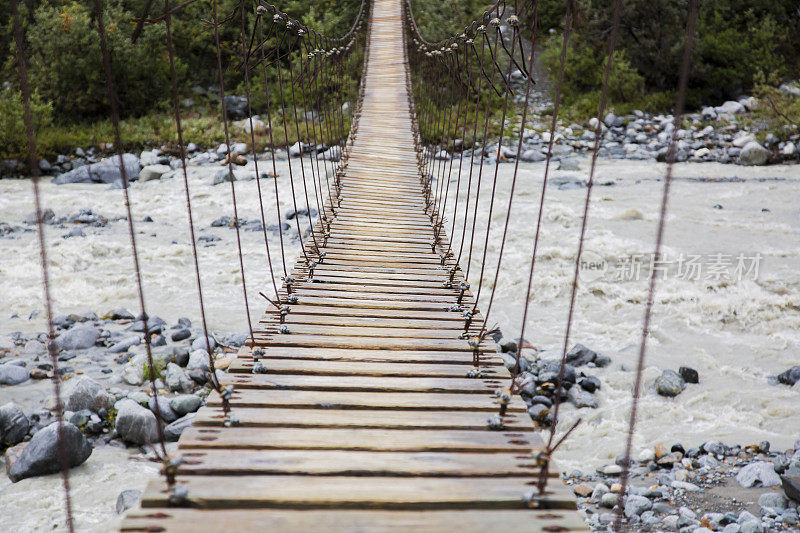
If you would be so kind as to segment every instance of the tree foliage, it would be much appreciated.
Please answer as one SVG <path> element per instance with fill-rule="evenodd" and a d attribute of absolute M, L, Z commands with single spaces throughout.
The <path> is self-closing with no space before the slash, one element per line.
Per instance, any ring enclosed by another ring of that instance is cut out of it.
<path fill-rule="evenodd" d="M 105 78 L 94 12 L 94 0 L 47 0 L 35 2 L 20 0 L 29 59 L 31 84 L 44 100 L 52 102 L 55 114 L 61 121 L 92 120 L 108 115 L 109 104 L 106 97 Z M 136 44 L 131 41 L 137 18 L 143 14 L 148 0 L 105 0 L 104 20 L 112 62 L 112 69 L 123 116 L 136 116 L 153 111 L 165 110 L 171 102 L 171 87 L 164 23 L 146 25 Z M 187 6 L 171 17 L 176 62 L 182 96 L 198 99 L 191 89 L 195 85 L 205 88 L 218 86 L 215 38 L 210 22 L 212 1 L 198 1 Z M 336 37 L 345 34 L 355 20 L 361 0 L 289 0 L 278 7 L 316 31 Z M 241 89 L 241 29 L 240 0 L 217 0 L 225 86 L 230 93 Z M 15 51 L 11 43 L 11 28 L 6 9 L 0 9 L 0 44 L 7 43 L 8 56 L 0 57 L 0 83 L 6 78 L 16 85 Z M 247 32 L 252 31 L 255 18 L 255 1 L 244 1 Z M 163 14 L 165 2 L 152 0 L 150 18 Z M 291 57 L 297 60 L 298 46 Z M 9 1 L 0 0 L 0 8 Z"/>
<path fill-rule="evenodd" d="M 774 0 L 767 2 L 752 0 L 703 0 L 700 5 L 689 85 L 688 104 L 715 103 L 734 98 L 753 90 L 758 72 L 784 79 L 800 75 L 800 15 L 797 0 Z M 677 87 L 684 45 L 689 0 L 623 0 L 616 50 L 622 53 L 620 65 L 626 60 L 633 72 L 642 78 L 645 94 L 671 92 Z M 576 99 L 581 96 L 570 92 L 576 90 L 588 93 L 599 90 L 596 73 L 603 68 L 588 69 L 587 55 L 596 63 L 603 63 L 612 21 L 614 0 L 578 0 L 579 9 L 575 17 L 573 46 L 569 56 L 582 64 L 569 68 L 571 76 L 586 75 L 595 82 L 588 88 L 585 83 L 566 87 L 566 94 Z M 539 33 L 545 36 L 550 28 L 555 30 L 560 47 L 560 33 L 563 28 L 565 4 L 562 0 L 539 0 Z M 557 74 L 551 70 L 551 78 Z M 625 94 L 615 96 L 626 98 Z"/>

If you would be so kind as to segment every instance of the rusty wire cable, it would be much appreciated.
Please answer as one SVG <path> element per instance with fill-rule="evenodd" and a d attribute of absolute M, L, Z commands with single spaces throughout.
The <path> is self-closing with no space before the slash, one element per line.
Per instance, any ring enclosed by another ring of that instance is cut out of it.
<path fill-rule="evenodd" d="M 280 295 L 275 278 L 275 273 L 271 257 L 269 241 L 267 234 L 266 222 L 264 210 L 263 197 L 261 185 L 261 176 L 258 165 L 258 152 L 256 144 L 251 97 L 251 93 L 248 44 L 247 38 L 246 17 L 245 0 L 240 0 L 241 22 L 241 40 L 242 46 L 243 68 L 242 72 L 245 83 L 245 92 L 247 104 L 249 130 L 254 163 L 255 178 L 259 203 L 259 208 L 270 279 L 271 279 L 276 300 L 277 306 L 280 307 L 281 301 Z"/>
<path fill-rule="evenodd" d="M 143 333 L 147 360 L 149 367 L 149 379 L 151 387 L 154 412 L 157 418 L 157 433 L 160 449 L 160 458 L 165 464 L 164 473 L 170 490 L 174 484 L 174 478 L 167 470 L 167 454 L 161 409 L 157 387 L 155 381 L 155 366 L 152 351 L 149 318 L 146 309 L 142 277 L 129 190 L 130 185 L 124 161 L 124 153 L 120 128 L 120 119 L 118 105 L 118 97 L 115 86 L 111 63 L 111 57 L 107 43 L 106 30 L 104 25 L 102 0 L 95 0 L 94 5 L 96 28 L 99 36 L 105 80 L 106 90 L 110 105 L 114 139 L 114 147 L 117 153 L 131 248 L 139 306 L 141 310 L 140 318 L 143 325 Z M 153 448 L 158 456 L 159 452 Z"/>
<path fill-rule="evenodd" d="M 694 45 L 695 31 L 698 15 L 698 0 L 689 1 L 684 49 L 673 120 L 673 128 L 667 154 L 667 167 L 660 205 L 659 217 L 653 255 L 654 265 L 660 260 L 666 222 L 674 166 L 680 128 L 685 107 L 686 93 L 690 71 L 692 50 Z M 629 478 L 632 445 L 635 429 L 643 372 L 647 349 L 647 345 L 657 280 L 657 269 L 653 269 L 650 273 L 648 289 L 642 325 L 641 338 L 637 360 L 636 377 L 632 394 L 632 400 L 621 477 L 620 501 L 615 522 L 615 530 L 622 531 L 622 518 Z"/>
<path fill-rule="evenodd" d="M 192 244 L 192 253 L 202 328 L 209 360 L 213 358 L 207 321 L 197 247 L 194 220 L 188 176 L 186 153 L 180 109 L 174 55 L 174 44 L 172 35 L 170 1 L 165 0 L 165 14 L 164 18 L 166 35 L 166 41 L 169 60 L 173 107 L 173 114 L 176 126 L 181 162 L 190 237 Z M 213 379 L 209 382 L 220 392 L 217 380 Z"/>
<path fill-rule="evenodd" d="M 55 330 L 53 322 L 53 309 L 50 285 L 49 267 L 43 218 L 40 186 L 40 172 L 37 152 L 36 134 L 31 107 L 31 97 L 24 40 L 17 0 L 10 0 L 11 14 L 15 44 L 20 87 L 22 95 L 23 117 L 28 147 L 28 157 L 31 175 L 35 210 L 45 312 L 47 323 L 47 349 L 51 362 L 53 374 L 52 380 L 57 430 L 57 447 L 59 467 L 62 483 L 64 511 L 68 532 L 73 533 L 75 529 L 72 505 L 69 470 L 70 466 L 63 420 L 64 406 L 61 396 L 61 380 L 58 362 L 58 351 L 55 340 Z"/>
<path fill-rule="evenodd" d="M 212 17 L 216 55 L 221 108 L 227 156 L 228 178 L 230 182 L 234 216 L 234 226 L 236 234 L 238 257 L 242 282 L 244 304 L 250 338 L 254 338 L 252 323 L 247 292 L 246 278 L 241 240 L 240 222 L 236 197 L 235 177 L 233 169 L 233 152 L 230 140 L 229 121 L 225 99 L 224 74 L 220 41 L 218 10 L 218 0 L 213 0 L 212 7 Z M 210 367 L 212 375 L 212 379 L 216 379 L 214 364 L 211 357 Z"/>

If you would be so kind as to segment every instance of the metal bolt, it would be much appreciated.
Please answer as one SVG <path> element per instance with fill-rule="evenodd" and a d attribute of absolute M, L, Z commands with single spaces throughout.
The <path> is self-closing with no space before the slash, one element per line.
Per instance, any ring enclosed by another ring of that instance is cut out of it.
<path fill-rule="evenodd" d="M 185 485 L 177 484 L 172 487 L 168 500 L 170 505 L 175 506 L 179 506 L 183 505 L 187 502 L 188 498 L 188 489 Z"/>

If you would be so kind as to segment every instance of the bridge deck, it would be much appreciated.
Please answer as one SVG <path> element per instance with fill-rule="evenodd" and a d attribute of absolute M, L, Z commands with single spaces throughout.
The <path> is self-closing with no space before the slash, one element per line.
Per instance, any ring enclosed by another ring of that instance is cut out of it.
<path fill-rule="evenodd" d="M 498 411 L 495 391 L 507 385 L 508 375 L 492 345 L 482 346 L 483 378 L 466 378 L 473 356 L 465 340 L 457 338 L 463 327 L 462 313 L 447 310 L 457 301 L 458 289 L 443 287 L 448 274 L 430 245 L 434 234 L 424 206 L 411 121 L 399 0 L 377 0 L 374 6 L 363 102 L 357 131 L 342 182 L 341 203 L 326 246 L 326 257 L 309 282 L 303 261 L 294 268 L 297 300 L 286 320 L 290 334 L 280 334 L 278 315 L 268 311 L 250 344 L 262 347 L 268 374 L 253 374 L 250 349 L 243 350 L 225 378 L 236 387 L 231 406 L 241 423 L 236 427 L 223 428 L 220 398 L 215 392 L 178 442 L 183 461 L 178 481 L 188 487 L 189 508 L 169 508 L 162 478 L 152 481 L 142 500 L 142 510 L 131 512 L 124 522 L 123 531 L 275 530 L 280 531 L 487 531 L 499 526 L 508 531 L 586 531 L 570 492 L 557 480 L 552 480 L 540 509 L 530 509 L 522 497 L 535 486 L 538 470 L 532 457 L 541 442 L 518 396 L 510 403 L 502 432 L 488 429 L 487 418 Z M 464 305 L 473 305 L 472 294 L 465 294 Z M 478 314 L 472 329 L 479 329 L 483 321 Z M 455 288 L 463 278 L 456 274 Z"/>

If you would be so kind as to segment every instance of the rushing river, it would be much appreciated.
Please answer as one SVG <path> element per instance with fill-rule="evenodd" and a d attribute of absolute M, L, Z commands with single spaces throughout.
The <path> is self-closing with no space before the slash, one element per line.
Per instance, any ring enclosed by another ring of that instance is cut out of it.
<path fill-rule="evenodd" d="M 777 448 L 789 447 L 800 434 L 799 389 L 768 383 L 768 378 L 800 361 L 800 205 L 797 201 L 800 166 L 750 167 L 705 163 L 676 165 L 665 239 L 665 262 L 656 266 L 664 272 L 657 288 L 635 448 L 679 442 L 688 447 L 713 439 L 733 444 L 768 440 Z M 589 468 L 611 462 L 623 446 L 665 166 L 654 162 L 600 161 L 591 206 L 580 285 L 570 344 L 579 342 L 612 358 L 610 367 L 590 370 L 602 381 L 599 409 L 564 408 L 564 427 L 580 415 L 584 421 L 557 454 L 561 469 Z M 181 315 L 196 321 L 199 317 L 182 179 L 135 183 L 131 189 L 148 309 L 173 324 Z M 546 197 L 526 337 L 546 357 L 557 357 L 562 347 L 584 197 L 588 160 L 583 159 L 579 171 L 552 171 Z M 138 312 L 126 222 L 113 221 L 103 228 L 84 228 L 85 237 L 62 238 L 69 231 L 48 226 L 47 235 L 56 313 L 92 310 L 100 314 L 120 306 Z M 217 167 L 192 169 L 192 199 L 199 235 L 214 235 L 220 239 L 198 249 L 210 327 L 219 333 L 247 330 L 234 229 L 209 226 L 213 220 L 232 213 L 229 185 L 210 185 Z M 521 164 L 501 273 L 489 322 L 498 323 L 507 337 L 518 337 L 544 164 Z M 76 514 L 80 531 L 103 531 L 115 528 L 114 501 L 121 489 L 142 488 L 155 469 L 114 448 L 101 448 L 82 466 L 73 470 Z M 0 238 L 0 300 L 5 304 L 0 319 L 0 334 L 44 331 L 36 233 L 26 232 Z M 0 485 L 0 530 L 51 530 L 60 512 L 58 475 Z M 111 219 L 124 216 L 121 191 L 98 185 L 44 185 L 44 205 L 62 217 L 86 207 Z M 256 292 L 271 290 L 261 231 L 241 231 L 251 314 L 257 320 L 266 306 Z M 485 310 L 494 275 L 514 164 L 501 164 L 480 306 Z M 0 185 L 0 220 L 17 227 L 33 209 L 29 180 L 1 180 Z M 699 371 L 700 381 L 672 400 L 655 395 L 653 381 L 663 370 L 689 366 Z M 484 174 L 470 277 L 473 291 L 477 288 L 493 173 Z M 256 181 L 236 182 L 241 218 L 259 220 Z M 278 181 L 282 209 L 291 208 L 288 173 L 281 164 Z M 295 228 L 285 234 L 286 259 L 290 268 L 299 248 Z M 269 232 L 276 275 L 283 275 L 276 232 Z M 273 183 L 263 180 L 266 205 L 274 204 Z M 278 221 L 271 209 L 266 213 L 268 226 Z M 463 203 L 454 224 L 461 229 Z M 459 229 L 454 234 L 454 249 L 460 248 Z M 300 186 L 297 201 L 306 206 Z M 448 229 L 454 218 L 448 209 Z M 461 262 L 466 267 L 467 247 Z"/>

